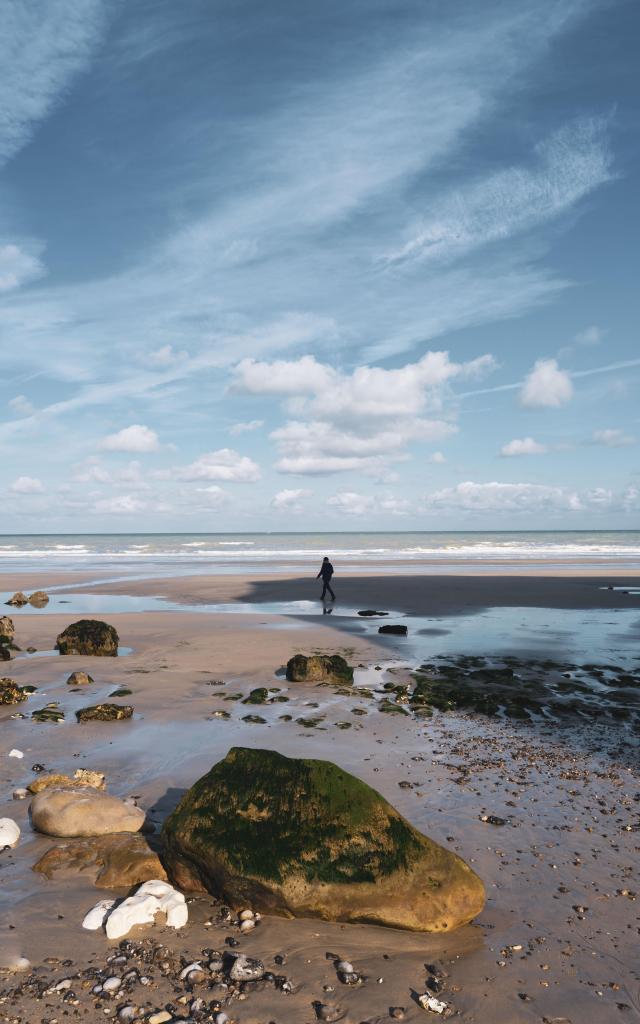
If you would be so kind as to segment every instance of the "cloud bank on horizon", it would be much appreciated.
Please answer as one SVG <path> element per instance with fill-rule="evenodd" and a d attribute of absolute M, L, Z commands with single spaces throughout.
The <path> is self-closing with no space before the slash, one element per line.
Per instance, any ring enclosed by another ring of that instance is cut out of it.
<path fill-rule="evenodd" d="M 3 360 L 0 427 L 5 532 L 291 529 L 620 528 L 637 526 L 640 501 L 636 243 L 629 212 L 638 208 L 638 154 L 631 141 L 639 94 L 631 90 L 640 11 L 627 0 L 452 0 L 330 0 L 318 5 L 190 0 L 121 5 L 105 0 L 9 0 L 0 43 L 0 332 Z"/>

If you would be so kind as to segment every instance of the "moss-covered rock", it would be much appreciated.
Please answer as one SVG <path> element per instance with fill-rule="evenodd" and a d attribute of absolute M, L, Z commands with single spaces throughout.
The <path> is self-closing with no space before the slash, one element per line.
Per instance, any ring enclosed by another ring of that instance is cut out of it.
<path fill-rule="evenodd" d="M 94 680 L 89 674 L 83 671 L 73 671 L 66 680 L 67 685 L 74 686 L 79 686 L 92 684 Z"/>
<path fill-rule="evenodd" d="M 58 723 L 64 721 L 65 717 L 57 702 L 51 702 L 42 708 L 34 710 L 31 715 L 32 720 L 42 723 Z"/>
<path fill-rule="evenodd" d="M 103 621 L 90 619 L 84 619 L 76 622 L 67 627 L 58 637 L 56 641 L 56 649 L 63 655 L 109 656 L 113 657 L 117 656 L 119 639 L 116 629 Z"/>
<path fill-rule="evenodd" d="M 252 689 L 247 697 L 242 700 L 243 704 L 261 705 L 269 703 L 269 692 L 267 688 L 263 687 Z"/>
<path fill-rule="evenodd" d="M 163 860 L 171 880 L 182 889 L 210 892 L 236 908 L 250 905 L 255 909 L 284 916 L 311 916 L 333 921 L 366 922 L 421 931 L 447 931 L 471 920 L 482 910 L 485 897 L 483 883 L 460 858 L 419 832 L 372 788 L 328 761 L 287 758 L 273 751 L 234 748 L 190 789 L 165 824 Z"/>
<path fill-rule="evenodd" d="M 27 699 L 27 695 L 17 683 L 12 678 L 4 677 L 0 679 L 0 705 L 11 705 L 19 703 Z"/>
<path fill-rule="evenodd" d="M 76 712 L 76 719 L 81 723 L 91 721 L 113 721 L 131 718 L 133 714 L 133 707 L 128 705 L 120 705 L 108 703 L 103 703 L 81 709 Z"/>
<path fill-rule="evenodd" d="M 305 656 L 300 654 L 293 657 L 288 661 L 286 669 L 286 677 L 289 681 L 298 682 L 328 682 L 340 684 L 353 682 L 353 668 L 339 655 L 321 655 Z"/>

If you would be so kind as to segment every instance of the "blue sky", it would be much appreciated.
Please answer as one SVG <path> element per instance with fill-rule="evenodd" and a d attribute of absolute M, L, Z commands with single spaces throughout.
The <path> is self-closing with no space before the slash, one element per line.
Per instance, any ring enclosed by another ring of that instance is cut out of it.
<path fill-rule="evenodd" d="M 630 0 L 325 0 L 180 0 L 8 0 L 0 45 L 0 285 L 2 500 L 5 532 L 163 530 L 549 528 L 637 528 L 640 511 L 640 349 L 637 333 L 639 103 L 636 64 L 640 8 Z"/>

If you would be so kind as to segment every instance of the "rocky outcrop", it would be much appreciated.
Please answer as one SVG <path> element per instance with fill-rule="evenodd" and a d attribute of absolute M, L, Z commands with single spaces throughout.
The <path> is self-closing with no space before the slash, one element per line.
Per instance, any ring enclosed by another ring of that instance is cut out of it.
<path fill-rule="evenodd" d="M 385 625 L 378 628 L 378 633 L 385 635 L 392 635 L 407 636 L 408 633 L 408 629 L 406 625 Z"/>
<path fill-rule="evenodd" d="M 306 656 L 299 654 L 289 660 L 286 667 L 286 679 L 295 682 L 329 682 L 339 684 L 353 684 L 353 670 L 341 656 L 337 655 L 328 656 L 323 655 Z"/>
<path fill-rule="evenodd" d="M 49 597 L 47 593 L 41 590 L 39 590 L 29 595 L 28 601 L 33 607 L 40 608 L 45 607 L 49 601 Z"/>
<path fill-rule="evenodd" d="M 127 888 L 152 879 L 166 880 L 166 874 L 158 856 L 149 846 L 146 838 L 138 833 L 116 833 L 108 835 L 85 839 L 70 840 L 53 847 L 44 854 L 32 869 L 50 879 L 56 872 L 93 874 L 95 885 L 102 888 Z"/>
<path fill-rule="evenodd" d="M 63 711 L 59 707 L 58 702 L 51 702 L 42 708 L 34 710 L 31 715 L 32 720 L 42 723 L 58 723 L 64 721 L 65 716 Z"/>
<path fill-rule="evenodd" d="M 48 835 L 65 838 L 96 836 L 121 832 L 138 832 L 144 824 L 145 814 L 141 809 L 116 797 L 91 789 L 61 789 L 49 788 L 40 792 L 33 798 L 30 809 L 31 819 L 34 829 Z"/>
<path fill-rule="evenodd" d="M 83 671 L 73 671 L 66 680 L 67 685 L 75 686 L 92 684 L 94 680 L 90 675 Z"/>
<path fill-rule="evenodd" d="M 4 677 L 0 679 L 0 705 L 10 705 L 19 703 L 27 699 L 27 695 L 17 683 L 12 678 Z"/>
<path fill-rule="evenodd" d="M 133 707 L 128 705 L 120 705 L 109 703 L 103 703 L 76 710 L 76 717 L 79 723 L 94 721 L 114 721 L 128 719 L 132 717 L 133 713 Z"/>
<path fill-rule="evenodd" d="M 76 622 L 67 627 L 57 638 L 55 648 L 63 655 L 107 656 L 112 657 L 117 656 L 119 639 L 117 632 L 113 626 L 99 620 L 85 619 Z"/>
<path fill-rule="evenodd" d="M 5 603 L 10 606 L 21 607 L 28 603 L 29 599 L 23 592 L 17 592 Z"/>
<path fill-rule="evenodd" d="M 366 922 L 421 931 L 447 931 L 470 921 L 483 909 L 485 897 L 483 883 L 459 857 L 419 832 L 373 789 L 330 762 L 288 758 L 272 751 L 235 748 L 190 789 L 163 827 L 164 863 L 170 878 L 181 889 L 207 891 L 237 909 L 249 905 L 256 910 L 289 917 L 300 916 L 352 922 Z"/>

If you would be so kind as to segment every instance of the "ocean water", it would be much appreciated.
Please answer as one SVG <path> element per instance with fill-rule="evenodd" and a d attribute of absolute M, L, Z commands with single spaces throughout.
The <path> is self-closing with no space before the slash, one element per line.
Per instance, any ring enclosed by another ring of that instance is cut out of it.
<path fill-rule="evenodd" d="M 36 570 L 117 572 L 123 574 L 162 575 L 170 573 L 286 571 L 289 567 L 313 568 L 326 553 L 339 569 L 372 571 L 376 568 L 402 568 L 402 572 L 441 571 L 471 567 L 475 570 L 516 564 L 523 568 L 530 562 L 539 567 L 574 565 L 619 571 L 640 569 L 640 531 L 432 532 L 243 533 L 159 534 L 0 535 L 0 573 Z"/>

